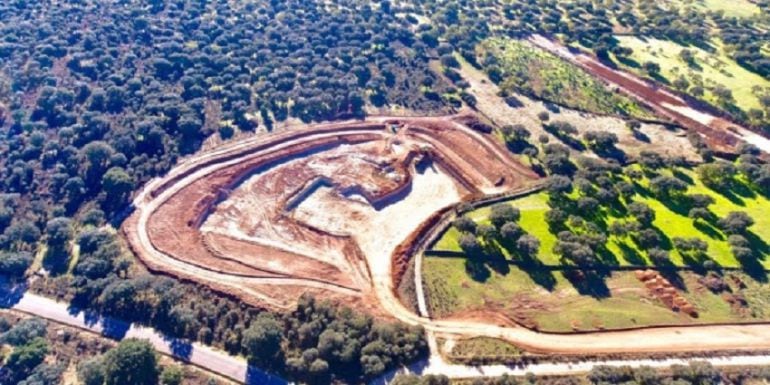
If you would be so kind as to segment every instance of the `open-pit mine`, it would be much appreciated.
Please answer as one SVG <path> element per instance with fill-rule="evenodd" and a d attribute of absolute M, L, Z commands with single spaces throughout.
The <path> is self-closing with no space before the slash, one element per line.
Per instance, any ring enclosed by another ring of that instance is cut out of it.
<path fill-rule="evenodd" d="M 371 118 L 365 121 L 316 125 L 247 140 L 187 159 L 163 178 L 150 182 L 134 201 L 135 210 L 123 228 L 134 250 L 151 270 L 195 281 L 256 304 L 287 309 L 304 293 L 342 302 L 377 315 L 390 315 L 382 301 L 395 301 L 391 291 L 411 254 L 409 244 L 414 242 L 439 213 L 457 203 L 525 187 L 537 179 L 537 175 L 516 161 L 493 135 L 468 127 L 480 125 L 473 116 L 461 115 L 441 118 Z"/>

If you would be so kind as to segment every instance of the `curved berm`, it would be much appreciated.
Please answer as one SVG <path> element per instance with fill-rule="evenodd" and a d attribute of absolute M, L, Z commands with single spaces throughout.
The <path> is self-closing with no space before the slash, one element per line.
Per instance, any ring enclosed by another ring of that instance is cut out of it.
<path fill-rule="evenodd" d="M 149 269 L 196 281 L 256 304 L 287 309 L 302 293 L 310 293 L 386 316 L 375 289 L 393 290 L 393 252 L 438 212 L 461 201 L 514 190 L 537 178 L 532 171 L 517 162 L 495 137 L 478 129 L 475 117 L 465 115 L 439 118 L 375 118 L 364 121 L 308 126 L 300 129 L 254 138 L 187 159 L 166 176 L 149 183 L 135 200 L 135 211 L 123 227 L 132 247 Z"/>

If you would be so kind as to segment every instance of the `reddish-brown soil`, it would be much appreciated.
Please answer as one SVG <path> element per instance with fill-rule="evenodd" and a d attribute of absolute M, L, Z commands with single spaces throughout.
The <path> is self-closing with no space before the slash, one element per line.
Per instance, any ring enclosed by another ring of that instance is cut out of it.
<path fill-rule="evenodd" d="M 654 110 L 657 114 L 701 135 L 712 149 L 727 153 L 736 153 L 738 144 L 745 140 L 752 142 L 748 137 L 752 135 L 750 131 L 722 117 L 713 115 L 708 112 L 699 110 L 683 99 L 664 87 L 631 74 L 611 68 L 598 61 L 595 57 L 583 54 L 574 54 L 556 43 L 541 36 L 534 36 L 529 40 L 534 44 L 580 66 L 593 75 L 617 87 L 621 91 L 639 100 Z M 766 142 L 762 139 L 761 144 Z"/>
<path fill-rule="evenodd" d="M 441 118 L 376 118 L 371 121 L 318 125 L 280 134 L 252 139 L 202 154 L 187 160 L 163 178 L 151 182 L 135 201 L 136 210 L 124 227 L 132 247 L 151 269 L 207 284 L 217 289 L 263 305 L 282 307 L 289 306 L 304 292 L 346 303 L 379 315 L 383 314 L 373 291 L 374 281 L 401 275 L 409 243 L 430 224 L 432 216 L 426 216 L 425 207 L 437 211 L 460 200 L 512 190 L 538 177 L 527 168 L 517 163 L 492 135 L 472 130 L 460 123 L 468 116 Z M 399 258 L 394 268 L 383 262 L 377 246 L 392 248 L 392 240 L 380 243 L 376 237 L 405 236 L 401 232 L 379 225 L 381 229 L 366 228 L 367 219 L 383 221 L 377 212 L 398 213 L 410 234 L 400 246 L 383 251 Z M 425 183 L 413 184 L 417 168 L 430 167 L 430 175 L 446 175 L 455 185 L 450 189 L 438 188 L 426 195 Z M 317 212 L 324 220 L 312 220 L 315 210 L 346 204 L 360 208 Z M 411 208 L 389 209 L 402 203 L 423 206 L 415 218 L 406 218 Z M 421 202 L 405 199 L 413 194 L 428 200 Z M 301 215 L 295 217 L 295 210 L 301 206 Z M 325 198 L 307 199 L 322 193 Z"/>

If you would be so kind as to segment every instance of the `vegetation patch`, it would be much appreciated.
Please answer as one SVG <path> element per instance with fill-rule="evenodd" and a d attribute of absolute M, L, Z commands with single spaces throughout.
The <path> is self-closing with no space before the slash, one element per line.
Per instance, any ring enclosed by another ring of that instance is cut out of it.
<path fill-rule="evenodd" d="M 650 114 L 636 102 L 612 91 L 605 85 L 578 67 L 520 40 L 497 38 L 492 38 L 481 43 L 478 48 L 479 61 L 485 68 L 491 80 L 499 84 L 503 92 L 516 92 L 580 110 L 603 114 L 614 114 L 642 118 L 650 118 Z"/>
<path fill-rule="evenodd" d="M 693 2 L 698 6 L 713 12 L 720 12 L 729 17 L 749 18 L 757 15 L 761 13 L 761 9 L 753 2 L 746 0 L 734 0 L 727 2 L 719 0 L 700 0 Z"/>
<path fill-rule="evenodd" d="M 581 146 L 607 159 L 579 156 L 573 163 L 566 145 L 542 142 L 535 163 L 551 174 L 544 192 L 468 212 L 456 219 L 427 255 L 424 271 L 429 308 L 435 317 L 459 317 L 467 313 L 502 316 L 532 328 L 554 331 L 610 329 L 666 324 L 682 324 L 765 320 L 763 294 L 768 288 L 767 279 L 770 227 L 766 214 L 770 208 L 770 167 L 751 146 L 744 146 L 738 161 L 716 160 L 702 150 L 708 162 L 695 166 L 675 157 L 667 158 L 644 150 L 631 165 L 622 166 L 616 159 L 626 159 L 618 153 L 611 136 L 588 132 L 581 139 L 570 137 L 572 147 Z M 549 122 L 560 132 L 573 132 L 565 122 Z"/>
<path fill-rule="evenodd" d="M 724 45 L 717 42 L 704 48 L 690 45 L 683 45 L 672 41 L 649 38 L 643 39 L 631 36 L 617 36 L 621 46 L 631 49 L 632 53 L 627 58 L 618 61 L 627 69 L 642 75 L 650 76 L 684 93 L 703 100 L 729 111 L 739 112 L 757 126 L 768 123 L 767 110 L 770 106 L 770 81 L 760 75 L 748 70 L 726 54 Z"/>
<path fill-rule="evenodd" d="M 449 352 L 446 352 L 446 356 L 449 361 L 453 363 L 457 363 L 466 364 L 474 362 L 483 362 L 488 361 L 499 362 L 503 362 L 517 359 L 527 354 L 525 351 L 510 343 L 500 339 L 485 337 L 477 337 L 475 338 L 463 339 L 456 341 Z"/>
<path fill-rule="evenodd" d="M 442 282 L 439 292 L 435 290 L 436 285 L 425 285 L 430 315 L 439 318 L 460 316 L 469 312 L 494 312 L 508 317 L 525 326 L 543 331 L 566 332 L 577 330 L 599 330 L 667 324 L 682 324 L 754 321 L 770 320 L 766 312 L 760 310 L 768 304 L 766 295 L 770 290 L 770 285 L 758 282 L 743 273 L 731 272 L 719 280 L 730 288 L 716 294 L 708 288 L 709 283 L 700 275 L 689 272 L 681 272 L 676 275 L 682 287 L 683 296 L 698 309 L 698 319 L 682 313 L 674 312 L 653 297 L 632 272 L 616 271 L 591 282 L 591 287 L 583 284 L 567 271 L 551 271 L 546 269 L 528 270 L 513 266 L 501 271 L 490 269 L 488 277 L 481 282 L 468 274 L 465 260 L 457 258 L 427 257 L 425 261 L 424 280 L 428 282 Z"/>
<path fill-rule="evenodd" d="M 764 268 L 770 267 L 770 261 L 767 257 L 768 250 L 766 245 L 770 238 L 770 218 L 763 214 L 770 211 L 770 199 L 752 189 L 745 179 L 738 177 L 734 180 L 734 192 L 728 191 L 719 192 L 704 185 L 695 168 L 677 167 L 673 171 L 665 170 L 661 173 L 667 178 L 679 177 L 688 181 L 680 196 L 707 196 L 714 201 L 709 206 L 711 221 L 694 219 L 691 212 L 694 207 L 681 204 L 675 197 L 663 198 L 654 194 L 655 185 L 662 182 L 659 177 L 651 186 L 651 178 L 643 174 L 638 166 L 632 166 L 627 169 L 639 178 L 624 176 L 619 181 L 632 187 L 638 194 L 633 201 L 643 204 L 653 213 L 651 223 L 657 234 L 662 235 L 660 247 L 670 253 L 670 262 L 677 267 L 692 266 L 706 259 L 694 259 L 686 245 L 683 249 L 677 246 L 681 239 L 701 239 L 706 245 L 706 251 L 702 254 L 719 266 L 726 268 L 739 268 L 743 266 L 732 252 L 728 234 L 719 228 L 716 218 L 722 218 L 733 212 L 746 212 L 755 222 L 749 229 L 753 247 L 760 254 L 757 259 Z M 638 244 L 632 234 L 612 234 L 614 222 L 619 224 L 634 220 L 634 214 L 629 212 L 627 205 L 622 209 L 604 204 L 597 204 L 594 216 L 587 222 L 594 223 L 609 234 L 605 242 L 604 258 L 597 262 L 611 266 L 651 266 L 655 264 Z M 523 231 L 537 238 L 541 245 L 537 256 L 540 263 L 551 266 L 558 266 L 563 262 L 554 247 L 558 241 L 558 231 L 548 224 L 548 216 L 554 205 L 547 191 L 507 202 L 521 212 L 520 226 Z M 432 249 L 465 253 L 459 242 L 463 233 L 454 225 L 446 231 Z M 490 207 L 484 207 L 465 214 L 465 217 L 481 225 L 489 224 Z M 507 259 L 516 260 L 516 252 L 498 238 L 490 240 Z M 572 207 L 573 212 L 564 212 L 566 216 L 578 214 L 578 203 L 585 194 L 575 191 L 567 196 L 575 203 Z"/>

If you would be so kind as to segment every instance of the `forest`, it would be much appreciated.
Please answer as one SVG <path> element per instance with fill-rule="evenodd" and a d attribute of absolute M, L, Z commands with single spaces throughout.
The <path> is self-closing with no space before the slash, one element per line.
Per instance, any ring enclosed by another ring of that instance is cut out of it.
<path fill-rule="evenodd" d="M 246 305 L 198 286 L 151 274 L 138 265 L 114 230 L 131 210 L 131 199 L 140 186 L 174 166 L 182 157 L 200 150 L 206 142 L 273 130 L 291 122 L 309 122 L 351 118 L 397 110 L 424 115 L 449 113 L 459 106 L 476 104 L 474 97 L 460 90 L 469 86 L 451 68 L 439 73 L 431 69 L 432 61 L 455 67 L 454 53 L 494 74 L 494 62 L 477 63 L 476 46 L 490 37 L 524 37 L 533 33 L 554 36 L 592 51 L 601 58 L 629 56 L 614 37 L 616 25 L 641 36 L 663 38 L 694 45 L 709 45 L 707 39 L 718 37 L 741 66 L 764 77 L 770 76 L 770 56 L 760 42 L 770 41 L 770 29 L 756 28 L 755 21 L 710 13 L 707 17 L 689 8 L 649 1 L 466 0 L 409 2 L 341 0 L 327 1 L 280 0 L 216 1 L 184 0 L 100 0 L 34 1 L 11 0 L 0 4 L 0 273 L 19 279 L 42 266 L 50 275 L 34 282 L 32 290 L 126 319 L 154 326 L 174 335 L 211 344 L 248 357 L 254 364 L 297 380 L 315 383 L 363 381 L 426 356 L 428 350 L 421 330 L 374 319 L 313 298 L 303 298 L 292 313 L 282 314 Z M 563 148 L 550 146 L 545 168 L 554 175 L 576 173 Z M 756 161 L 756 169 L 742 171 L 760 186 L 767 185 L 767 166 Z M 756 2 L 766 15 L 770 6 L 767 0 Z M 564 238 L 564 245 L 587 242 Z M 581 260 L 568 246 L 563 252 Z M 550 188 L 558 194 L 558 177 Z M 573 182 L 561 180 L 568 190 Z"/>

